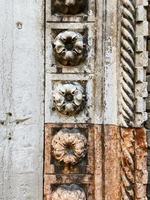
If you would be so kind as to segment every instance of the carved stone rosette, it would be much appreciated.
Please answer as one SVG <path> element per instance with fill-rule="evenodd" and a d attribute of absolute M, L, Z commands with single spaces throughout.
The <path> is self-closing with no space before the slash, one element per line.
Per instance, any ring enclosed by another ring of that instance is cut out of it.
<path fill-rule="evenodd" d="M 65 14 L 73 14 L 71 15 L 79 13 L 83 11 L 87 3 L 87 1 L 85 0 L 62 0 L 64 1 L 60 0 L 52 0 L 52 5 L 54 6 L 54 10 L 56 13 Z"/>
<path fill-rule="evenodd" d="M 52 144 L 53 154 L 55 158 L 56 159 L 60 162 L 64 162 L 66 164 L 71 164 L 73 165 L 77 163 L 83 158 L 85 157 L 87 150 L 87 140 L 84 135 L 82 135 L 78 129 L 71 129 L 73 130 L 67 129 L 62 129 L 53 137 Z"/>
<path fill-rule="evenodd" d="M 57 86 L 53 93 L 54 104 L 57 110 L 61 113 L 65 115 L 74 115 L 78 113 L 82 110 L 82 108 L 84 105 L 85 97 L 84 93 L 84 89 L 80 84 L 76 82 L 71 82 L 73 83 L 60 84 Z"/>
<path fill-rule="evenodd" d="M 86 196 L 84 190 L 80 187 L 77 185 L 74 184 L 70 185 L 62 185 L 57 188 L 52 194 L 52 200 L 86 200 Z"/>
<path fill-rule="evenodd" d="M 53 47 L 56 60 L 60 63 L 65 66 L 76 66 L 83 62 L 85 58 L 86 48 L 86 44 L 84 43 L 83 36 L 79 33 L 71 31 L 64 31 L 57 35 L 53 43 Z"/>

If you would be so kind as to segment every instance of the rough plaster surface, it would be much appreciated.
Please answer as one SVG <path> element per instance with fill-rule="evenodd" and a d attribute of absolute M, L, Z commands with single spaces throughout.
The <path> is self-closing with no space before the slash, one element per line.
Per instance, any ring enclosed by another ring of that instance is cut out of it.
<path fill-rule="evenodd" d="M 37 0 L 24 1 L 16 0 L 0 0 L 0 7 L 1 16 L 0 25 L 0 102 L 0 200 L 42 200 L 43 192 L 42 183 L 43 185 L 43 90 L 43 71 L 44 73 L 43 50 L 43 0 Z"/>

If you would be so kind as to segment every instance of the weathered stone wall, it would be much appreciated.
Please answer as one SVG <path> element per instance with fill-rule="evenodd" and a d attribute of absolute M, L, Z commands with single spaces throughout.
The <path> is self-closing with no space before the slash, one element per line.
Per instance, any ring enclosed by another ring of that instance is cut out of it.
<path fill-rule="evenodd" d="M 0 7 L 1 18 L 0 23 L 0 200 L 42 200 L 43 196 L 43 135 L 44 133 L 43 128 L 44 114 L 43 116 L 44 82 L 44 63 L 43 52 L 44 48 L 43 37 L 43 13 L 44 9 L 42 0 L 35 1 L 35 0 L 24 1 L 16 0 L 0 0 Z"/>

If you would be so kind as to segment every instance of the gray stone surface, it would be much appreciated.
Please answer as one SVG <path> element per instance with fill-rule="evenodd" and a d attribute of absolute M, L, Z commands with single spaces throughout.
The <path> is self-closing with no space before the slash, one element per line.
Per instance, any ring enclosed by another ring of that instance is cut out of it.
<path fill-rule="evenodd" d="M 43 24 L 43 0 L 34 1 L 36 0 L 24 1 L 16 0 L 12 1 L 8 0 L 0 0 L 0 7 L 1 18 L 0 23 L 0 200 L 42 200 L 43 196 L 43 90 L 44 65 L 43 56 L 43 34 L 42 30 Z"/>

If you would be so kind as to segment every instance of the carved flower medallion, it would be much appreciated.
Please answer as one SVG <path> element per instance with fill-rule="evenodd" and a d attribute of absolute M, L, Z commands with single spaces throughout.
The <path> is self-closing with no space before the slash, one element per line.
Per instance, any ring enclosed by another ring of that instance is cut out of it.
<path fill-rule="evenodd" d="M 84 105 L 85 96 L 84 93 L 84 89 L 79 83 L 75 82 L 71 83 L 61 84 L 59 84 L 56 88 L 53 93 L 54 103 L 55 106 L 58 111 L 63 114 L 68 115 L 72 115 L 76 114 L 81 110 Z"/>
<path fill-rule="evenodd" d="M 84 190 L 82 188 L 75 184 L 70 184 L 72 185 L 62 185 L 57 188 L 52 194 L 52 200 L 86 200 L 86 196 Z"/>
<path fill-rule="evenodd" d="M 55 12 L 65 14 L 76 14 L 84 11 L 87 3 L 87 0 L 52 0 L 52 3 L 54 7 Z"/>
<path fill-rule="evenodd" d="M 60 161 L 58 162 L 63 162 L 66 164 L 72 164 L 72 165 L 76 164 L 86 155 L 87 151 L 87 140 L 85 136 L 81 134 L 79 130 L 77 129 L 62 129 L 53 137 L 52 144 L 53 154 L 56 160 Z"/>
<path fill-rule="evenodd" d="M 71 31 L 64 31 L 57 35 L 53 43 L 53 47 L 56 60 L 60 63 L 65 66 L 75 66 L 80 64 L 85 58 L 86 46 L 83 40 L 83 36 L 79 33 L 78 33 Z"/>

